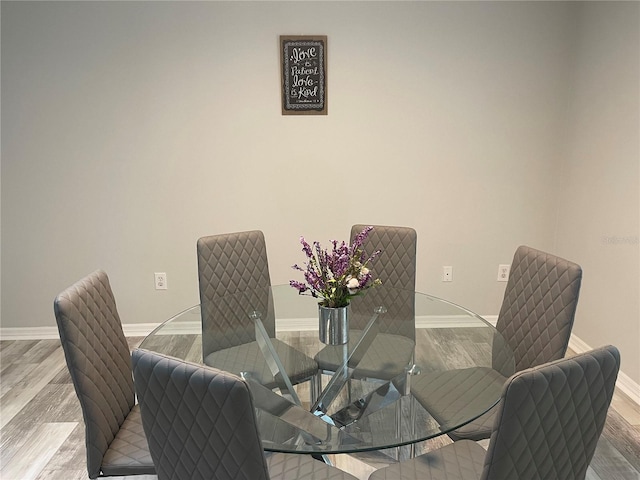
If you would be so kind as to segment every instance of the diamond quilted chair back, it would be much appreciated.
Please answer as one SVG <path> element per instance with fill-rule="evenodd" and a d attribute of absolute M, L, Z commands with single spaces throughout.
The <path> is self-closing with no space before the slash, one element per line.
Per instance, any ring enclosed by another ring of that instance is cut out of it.
<path fill-rule="evenodd" d="M 414 229 L 407 227 L 385 226 L 378 225 L 373 227 L 364 243 L 364 248 L 367 254 L 372 255 L 377 249 L 382 251 L 370 267 L 374 277 L 382 279 L 382 285 L 369 289 L 361 296 L 354 298 L 351 303 L 351 315 L 353 328 L 363 329 L 377 306 L 386 306 L 388 313 L 379 317 L 380 333 L 387 333 L 396 334 L 415 339 L 415 302 L 396 291 L 401 289 L 412 296 L 415 291 L 417 235 Z M 352 225 L 351 234 L 351 243 L 367 225 Z"/>
<path fill-rule="evenodd" d="M 135 383 L 141 409 L 143 426 L 149 442 L 150 450 L 159 480 L 268 480 L 269 476 L 257 428 L 253 403 L 248 387 L 244 381 L 234 375 L 215 369 L 188 363 L 169 357 L 143 350 L 137 349 L 132 354 Z"/>
<path fill-rule="evenodd" d="M 482 480 L 505 480 L 520 479 L 543 480 L 577 480 L 584 479 L 606 419 L 620 365 L 620 356 L 616 347 L 608 346 L 593 351 L 526 370 L 515 374 L 506 382 L 486 456 Z"/>
<path fill-rule="evenodd" d="M 525 246 L 519 246 L 515 253 L 496 327 L 514 354 L 516 372 L 528 368 L 562 358 L 566 352 L 576 311 L 582 275 L 581 266 L 553 255 Z M 500 354 L 505 351 L 496 344 L 493 353 L 493 367 L 502 372 L 503 359 Z"/>
<path fill-rule="evenodd" d="M 249 315 L 252 311 L 260 312 L 262 322 L 270 336 L 275 336 L 275 320 L 273 303 L 270 293 L 270 280 L 265 240 L 262 231 L 242 232 L 209 236 L 198 239 L 197 246 L 199 290 L 202 314 L 203 358 L 216 351 L 250 342 L 255 340 L 255 326 Z"/>
<path fill-rule="evenodd" d="M 99 270 L 84 278 L 58 295 L 54 302 L 54 310 L 61 341 L 69 371 L 82 409 L 86 432 L 87 467 L 90 478 L 96 478 L 100 473 L 104 455 L 127 416 L 134 406 L 135 400 L 129 349 L 124 334 L 107 274 Z"/>

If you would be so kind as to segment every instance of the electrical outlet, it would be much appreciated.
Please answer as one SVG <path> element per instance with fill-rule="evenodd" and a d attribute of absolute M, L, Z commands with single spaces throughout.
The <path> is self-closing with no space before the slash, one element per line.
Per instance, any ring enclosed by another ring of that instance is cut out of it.
<path fill-rule="evenodd" d="M 442 275 L 442 281 L 445 282 L 451 282 L 453 281 L 453 277 L 452 266 L 443 266 Z"/>
<path fill-rule="evenodd" d="M 510 269 L 510 265 L 506 265 L 502 264 L 498 266 L 498 272 L 497 281 L 501 282 L 505 282 L 508 281 Z"/>
<path fill-rule="evenodd" d="M 155 285 L 155 289 L 158 290 L 165 290 L 168 288 L 167 285 L 167 278 L 166 273 L 160 273 L 156 272 L 155 274 L 154 272 Z"/>

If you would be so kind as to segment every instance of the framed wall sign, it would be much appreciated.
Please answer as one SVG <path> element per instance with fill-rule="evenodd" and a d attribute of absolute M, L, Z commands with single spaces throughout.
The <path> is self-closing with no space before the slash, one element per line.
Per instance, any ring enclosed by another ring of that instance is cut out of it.
<path fill-rule="evenodd" d="M 327 115 L 327 72 L 326 67 L 327 63 L 327 36 L 280 36 L 280 46 L 282 93 L 282 115 Z"/>

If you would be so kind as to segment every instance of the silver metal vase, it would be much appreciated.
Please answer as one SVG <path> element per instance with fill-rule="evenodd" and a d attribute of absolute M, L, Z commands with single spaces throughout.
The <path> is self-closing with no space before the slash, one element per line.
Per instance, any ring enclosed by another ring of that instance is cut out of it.
<path fill-rule="evenodd" d="M 320 341 L 328 345 L 340 345 L 348 343 L 349 323 L 348 319 L 349 313 L 349 305 L 342 307 L 332 308 L 319 305 L 319 337 Z"/>

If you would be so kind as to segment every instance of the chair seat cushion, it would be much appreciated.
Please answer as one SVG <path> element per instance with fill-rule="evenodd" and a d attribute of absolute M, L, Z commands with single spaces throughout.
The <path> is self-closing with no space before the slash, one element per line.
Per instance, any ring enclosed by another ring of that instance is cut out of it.
<path fill-rule="evenodd" d="M 437 372 L 425 373 L 412 377 L 411 393 L 439 424 L 444 431 L 459 425 L 472 416 L 474 412 L 480 412 L 489 408 L 500 398 L 506 378 L 494 369 L 487 367 L 475 367 Z M 493 407 L 488 413 L 450 433 L 451 438 L 477 440 L 489 438 L 493 424 L 493 419 L 497 408 Z"/>
<path fill-rule="evenodd" d="M 455 441 L 463 440 L 463 439 L 475 441 L 485 440 L 490 438 L 498 409 L 498 404 L 487 412 L 474 420 L 446 434 Z"/>
<path fill-rule="evenodd" d="M 313 458 L 309 455 L 287 454 L 273 453 L 275 454 L 267 454 L 267 463 L 269 472 L 270 480 L 293 480 L 297 479 L 314 480 L 358 480 L 357 478 L 347 473 Z"/>
<path fill-rule="evenodd" d="M 250 373 L 256 381 L 269 388 L 274 388 L 279 385 L 270 370 L 257 342 L 255 341 L 213 352 L 204 359 L 204 364 L 238 375 L 244 372 Z M 314 360 L 292 347 L 277 339 L 270 339 L 279 358 L 292 383 L 295 384 L 310 378 L 316 374 L 318 366 Z"/>
<path fill-rule="evenodd" d="M 484 449 L 475 442 L 467 440 L 462 440 L 419 456 L 413 459 L 401 462 L 379 470 L 370 475 L 369 480 L 465 480 L 480 479 L 483 471 L 486 453 Z"/>
<path fill-rule="evenodd" d="M 155 468 L 149 452 L 149 446 L 143 428 L 139 405 L 135 405 L 123 423 L 109 447 L 103 458 L 101 469 L 105 476 L 116 476 L 150 474 L 155 474 Z"/>
<path fill-rule="evenodd" d="M 377 335 L 354 370 L 354 378 L 373 378 L 389 380 L 404 372 L 413 355 L 415 343 L 412 339 L 399 335 L 382 333 Z M 319 369 L 334 372 L 343 364 L 343 345 L 325 347 L 315 356 Z M 362 330 L 351 330 L 349 334 L 349 351 L 353 350 L 362 335 Z"/>

